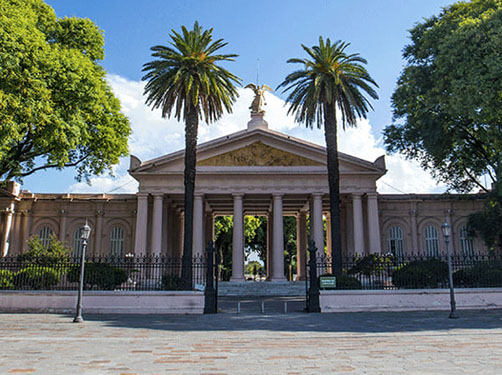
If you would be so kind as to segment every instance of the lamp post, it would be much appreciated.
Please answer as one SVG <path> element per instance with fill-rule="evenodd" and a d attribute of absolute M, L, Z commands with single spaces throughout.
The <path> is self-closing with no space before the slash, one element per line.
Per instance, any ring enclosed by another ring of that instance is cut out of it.
<path fill-rule="evenodd" d="M 86 223 L 82 229 L 80 234 L 80 238 L 82 241 L 82 247 L 80 263 L 80 272 L 79 287 L 77 303 L 76 310 L 76 314 L 73 321 L 75 323 L 80 323 L 84 321 L 81 314 L 82 308 L 82 299 L 84 279 L 84 273 L 85 257 L 88 240 L 90 235 L 91 229 L 86 220 Z"/>
<path fill-rule="evenodd" d="M 456 304 L 455 300 L 453 283 L 452 268 L 451 255 L 449 247 L 449 242 L 451 233 L 451 229 L 449 224 L 446 221 L 441 227 L 441 228 L 445 242 L 448 260 L 449 285 L 450 291 L 450 302 L 451 308 L 449 318 L 454 319 L 459 317 L 456 311 Z"/>

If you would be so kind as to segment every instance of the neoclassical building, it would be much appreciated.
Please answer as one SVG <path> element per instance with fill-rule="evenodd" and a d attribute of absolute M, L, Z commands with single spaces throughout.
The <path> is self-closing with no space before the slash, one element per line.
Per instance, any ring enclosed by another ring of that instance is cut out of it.
<path fill-rule="evenodd" d="M 324 233 L 323 219 L 329 220 L 328 185 L 325 148 L 270 129 L 262 114 L 254 114 L 244 130 L 198 145 L 193 240 L 193 254 L 201 254 L 206 243 L 214 237 L 214 217 L 221 215 L 234 215 L 232 281 L 244 281 L 244 216 L 249 215 L 267 216 L 267 277 L 273 281 L 284 280 L 283 216 L 295 216 L 297 221 L 298 278 L 302 278 L 304 256 L 307 246 L 307 217 L 310 217 L 311 237 L 319 248 L 329 243 L 330 233 Z M 23 253 L 29 236 L 38 236 L 46 242 L 52 233 L 78 253 L 82 245 L 78 233 L 87 219 L 92 229 L 88 250 L 93 255 L 124 255 L 128 253 L 175 256 L 181 256 L 183 245 L 183 193 L 184 150 L 144 162 L 131 155 L 129 174 L 140 183 L 137 194 L 38 194 L 19 190 L 17 183 L 9 183 L 0 191 L 1 227 L 1 254 L 5 256 Z M 466 229 L 467 215 L 482 209 L 483 195 L 406 194 L 398 195 L 379 194 L 375 182 L 386 173 L 384 155 L 371 162 L 340 152 L 341 230 L 343 251 L 346 255 L 391 252 L 397 254 L 423 253 L 432 254 L 439 252 L 443 245 L 440 227 L 445 220 L 452 225 L 453 252 L 467 253 L 487 251 L 481 239 L 468 237 Z"/>

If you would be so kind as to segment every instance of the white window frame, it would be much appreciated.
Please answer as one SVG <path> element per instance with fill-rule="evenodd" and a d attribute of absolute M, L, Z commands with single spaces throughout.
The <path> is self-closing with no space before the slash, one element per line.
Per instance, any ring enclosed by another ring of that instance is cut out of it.
<path fill-rule="evenodd" d="M 437 228 L 433 225 L 426 226 L 424 231 L 425 243 L 426 255 L 431 257 L 435 257 L 439 256 L 440 252 L 439 247 L 439 233 Z"/>
<path fill-rule="evenodd" d="M 123 228 L 119 226 L 114 226 L 110 232 L 109 243 L 109 255 L 112 257 L 122 257 L 124 252 L 124 233 L 125 233 Z"/>
<path fill-rule="evenodd" d="M 387 251 L 392 254 L 396 256 L 400 257 L 404 256 L 404 246 L 402 228 L 399 226 L 396 225 L 389 227 L 388 233 L 387 246 Z"/>

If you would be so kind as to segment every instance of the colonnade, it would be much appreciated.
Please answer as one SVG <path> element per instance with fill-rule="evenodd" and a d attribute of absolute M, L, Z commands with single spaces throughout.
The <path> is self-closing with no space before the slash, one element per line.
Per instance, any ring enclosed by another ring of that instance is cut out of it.
<path fill-rule="evenodd" d="M 174 219 L 165 217 L 169 211 L 163 212 L 165 194 L 161 193 L 153 193 L 151 219 L 150 241 L 148 242 L 148 205 L 149 193 L 137 193 L 138 200 L 135 243 L 135 254 L 144 254 L 161 255 L 163 248 L 163 237 L 168 236 L 178 236 L 178 241 L 169 243 L 176 243 L 177 247 L 182 248 L 183 226 L 179 222 L 176 230 L 171 233 L 164 233 L 165 221 Z M 377 193 L 366 193 L 364 198 L 366 202 L 366 216 L 363 210 L 363 194 L 355 193 L 351 195 L 352 211 L 352 251 L 359 253 L 381 253 L 379 219 L 377 197 Z M 283 218 L 284 214 L 283 203 L 284 194 L 278 193 L 273 193 L 267 223 L 267 279 L 271 281 L 284 281 L 284 263 Z M 296 213 L 297 225 L 297 251 L 298 279 L 305 278 L 304 274 L 307 244 L 307 213 L 310 217 L 311 238 L 319 250 L 324 251 L 325 239 L 323 225 L 323 193 L 312 193 L 309 197 L 308 210 L 304 208 Z M 232 273 L 231 281 L 245 281 L 244 272 L 244 214 L 245 193 L 232 193 L 233 208 Z M 201 255 L 208 239 L 213 239 L 213 213 L 205 210 L 205 198 L 203 194 L 195 194 L 194 199 L 193 247 L 193 256 Z M 330 255 L 330 234 L 329 215 L 327 215 L 328 225 L 326 240 L 328 247 L 328 255 Z M 367 224 L 363 225 L 366 217 Z M 150 249 L 146 248 L 150 242 Z M 173 255 L 182 255 L 178 253 Z"/>

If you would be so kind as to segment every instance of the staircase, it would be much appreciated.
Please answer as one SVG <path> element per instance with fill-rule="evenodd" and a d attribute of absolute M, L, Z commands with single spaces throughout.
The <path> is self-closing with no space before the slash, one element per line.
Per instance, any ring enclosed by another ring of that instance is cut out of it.
<path fill-rule="evenodd" d="M 220 281 L 218 284 L 218 296 L 264 296 L 262 297 L 270 296 L 304 296 L 306 292 L 305 289 L 305 282 L 255 282 L 251 281 L 243 282 L 224 282 Z"/>

